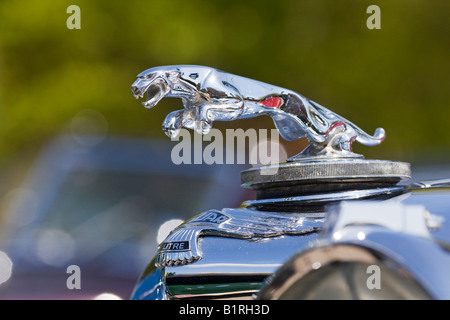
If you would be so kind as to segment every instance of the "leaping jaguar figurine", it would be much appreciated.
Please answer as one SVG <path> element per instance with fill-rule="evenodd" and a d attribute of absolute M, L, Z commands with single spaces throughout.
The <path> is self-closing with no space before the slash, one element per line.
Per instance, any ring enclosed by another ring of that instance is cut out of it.
<path fill-rule="evenodd" d="M 310 145 L 294 158 L 331 157 L 361 157 L 352 152 L 352 144 L 355 140 L 362 144 L 372 146 L 381 143 L 385 137 L 385 131 L 381 128 L 376 129 L 374 136 L 370 136 L 351 122 L 322 106 L 293 91 L 251 79 L 224 72 L 210 67 L 189 65 L 175 65 L 151 68 L 139 74 L 136 81 L 132 85 L 132 93 L 137 98 L 142 98 L 147 92 L 147 98 L 143 105 L 147 108 L 152 108 L 164 97 L 177 97 L 182 99 L 184 109 L 175 111 L 168 114 L 163 123 L 162 127 L 165 133 L 171 138 L 176 137 L 182 127 L 192 129 L 201 134 L 207 134 L 210 130 L 214 121 L 227 121 L 266 115 L 272 118 L 281 136 L 288 141 L 306 137 Z"/>

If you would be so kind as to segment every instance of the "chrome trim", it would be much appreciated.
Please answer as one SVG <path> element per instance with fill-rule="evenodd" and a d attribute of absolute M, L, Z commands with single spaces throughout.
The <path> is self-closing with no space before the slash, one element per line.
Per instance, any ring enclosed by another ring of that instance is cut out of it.
<path fill-rule="evenodd" d="M 256 240 L 262 238 L 271 238 L 283 235 L 299 235 L 313 232 L 319 229 L 322 224 L 322 219 L 317 219 L 306 217 L 302 214 L 298 213 L 289 213 L 267 212 L 245 209 L 234 209 L 227 208 L 220 210 L 209 210 L 197 216 L 178 227 L 161 243 L 157 256 L 155 265 L 159 267 L 183 265 L 195 262 L 202 258 L 202 252 L 200 242 L 200 238 L 209 236 Z"/>
<path fill-rule="evenodd" d="M 441 188 L 446 188 L 450 187 L 450 178 L 444 178 L 446 179 L 429 180 L 425 180 L 413 183 L 411 186 L 412 189 L 422 189 Z"/>
<path fill-rule="evenodd" d="M 248 200 L 243 203 L 247 208 L 257 207 L 267 205 L 285 205 L 290 203 L 294 203 L 299 205 L 329 203 L 350 200 L 357 200 L 371 198 L 381 196 L 395 196 L 406 192 L 408 190 L 403 186 L 396 186 L 394 187 L 356 190 L 319 194 L 308 195 L 270 199 Z M 324 212 L 321 216 L 325 216 Z"/>

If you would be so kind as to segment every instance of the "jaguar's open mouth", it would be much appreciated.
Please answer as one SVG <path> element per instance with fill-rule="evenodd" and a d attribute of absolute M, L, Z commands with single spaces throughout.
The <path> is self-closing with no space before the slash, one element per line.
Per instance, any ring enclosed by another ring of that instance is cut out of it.
<path fill-rule="evenodd" d="M 132 84 L 131 88 L 133 96 L 137 99 L 142 98 L 143 98 L 144 94 L 150 85 L 151 83 L 152 82 L 148 80 L 143 78 L 139 78 Z"/>
<path fill-rule="evenodd" d="M 133 94 L 136 99 L 143 98 L 145 93 L 147 93 L 147 99 L 142 103 L 144 107 L 149 108 L 153 107 L 164 97 L 167 92 L 167 87 L 164 81 L 155 81 L 155 79 L 138 78 L 133 84 L 131 88 Z"/>

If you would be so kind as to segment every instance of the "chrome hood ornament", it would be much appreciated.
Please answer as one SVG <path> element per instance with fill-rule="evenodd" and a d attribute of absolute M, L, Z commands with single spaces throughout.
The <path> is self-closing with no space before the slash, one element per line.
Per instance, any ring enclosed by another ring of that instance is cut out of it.
<path fill-rule="evenodd" d="M 147 97 L 143 104 L 146 108 L 153 108 L 163 97 L 177 97 L 182 100 L 184 109 L 169 113 L 163 123 L 162 128 L 167 135 L 172 138 L 177 136 L 182 127 L 192 129 L 201 134 L 208 134 L 214 121 L 229 121 L 266 115 L 272 118 L 278 131 L 283 138 L 290 141 L 306 137 L 310 144 L 303 151 L 280 164 L 249 169 L 241 173 L 242 187 L 256 189 L 258 200 L 291 197 L 312 193 L 335 192 L 357 188 L 390 188 L 401 180 L 410 178 L 410 167 L 408 163 L 377 160 L 364 160 L 362 155 L 352 152 L 352 144 L 356 141 L 364 145 L 371 146 L 380 144 L 385 139 L 385 131 L 381 128 L 376 129 L 373 136 L 366 133 L 354 124 L 328 109 L 293 91 L 208 67 L 187 65 L 185 66 L 168 66 L 152 68 L 140 73 L 131 88 L 134 96 L 141 99 L 146 92 Z"/>
<path fill-rule="evenodd" d="M 352 152 L 352 143 L 356 141 L 365 145 L 372 146 L 381 143 L 385 137 L 385 131 L 381 128 L 377 128 L 373 136 L 366 133 L 351 122 L 322 106 L 293 91 L 208 67 L 200 66 L 178 65 L 151 68 L 139 74 L 137 79 L 132 86 L 133 95 L 137 98 L 142 98 L 147 92 L 147 98 L 143 105 L 147 108 L 152 108 L 164 97 L 179 97 L 183 102 L 184 109 L 171 112 L 164 121 L 162 126 L 165 133 L 171 138 L 176 137 L 182 127 L 192 129 L 201 134 L 207 134 L 211 128 L 214 121 L 228 121 L 266 115 L 272 118 L 281 136 L 288 141 L 306 137 L 311 144 L 298 155 L 290 160 L 296 160 L 328 157 L 339 158 L 363 158 Z"/>

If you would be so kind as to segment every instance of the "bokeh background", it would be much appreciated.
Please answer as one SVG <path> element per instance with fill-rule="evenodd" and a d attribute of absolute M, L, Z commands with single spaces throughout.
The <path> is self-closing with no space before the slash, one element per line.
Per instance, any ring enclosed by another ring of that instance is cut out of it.
<path fill-rule="evenodd" d="M 219 0 L 214 1 L 192 0 L 141 1 L 89 0 L 27 0 L 23 1 L 1 0 L 0 9 L 0 208 L 6 201 L 9 191 L 21 184 L 41 149 L 49 140 L 58 135 L 85 133 L 106 136 L 118 135 L 156 139 L 167 139 L 161 129 L 161 123 L 168 113 L 181 107 L 181 101 L 167 98 L 149 112 L 131 95 L 130 86 L 141 71 L 155 66 L 178 64 L 195 64 L 208 66 L 294 90 L 345 117 L 370 134 L 378 127 L 386 129 L 387 139 L 377 147 L 353 146 L 356 152 L 365 154 L 366 158 L 408 161 L 415 165 L 434 164 L 447 167 L 450 153 L 450 60 L 450 24 L 449 20 L 450 4 L 449 0 L 398 0 L 394 1 L 366 0 L 263 0 L 253 1 Z M 274 128 L 270 118 L 259 118 L 214 124 L 214 128 Z M 66 28 L 67 7 L 74 4 L 81 8 L 81 30 Z M 365 23 L 370 16 L 365 9 L 374 3 L 381 8 L 381 29 L 369 30 Z M 306 145 L 305 141 L 285 142 L 281 139 L 291 157 Z"/>
<path fill-rule="evenodd" d="M 0 158 L 2 172 L 26 158 L 52 136 L 70 128 L 73 119 L 86 109 L 97 116 L 85 123 L 85 131 L 107 130 L 108 134 L 122 134 L 164 137 L 160 124 L 168 112 L 180 108 L 180 101 L 164 101 L 150 112 L 131 96 L 129 87 L 139 72 L 154 66 L 174 64 L 193 64 L 206 65 L 294 90 L 346 117 L 371 134 L 378 125 L 386 129 L 387 138 L 382 145 L 371 149 L 355 145 L 355 150 L 370 157 L 410 161 L 445 161 L 450 147 L 449 121 L 450 81 L 449 43 L 450 25 L 448 18 L 450 3 L 445 0 L 426 1 L 416 0 L 381 1 L 352 0 L 330 1 L 325 0 L 193 1 L 105 1 L 39 1 L 35 0 L 13 1 L 4 0 L 0 4 Z M 367 7 L 375 3 L 381 7 L 381 30 L 370 30 L 366 27 Z M 270 120 L 262 117 L 235 123 L 216 123 L 214 127 L 274 127 Z M 66 26 L 67 6 L 77 4 L 81 10 L 81 30 L 69 30 Z M 298 150 L 290 142 L 287 147 L 295 154 Z"/>

